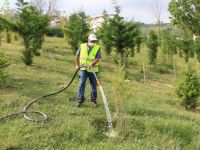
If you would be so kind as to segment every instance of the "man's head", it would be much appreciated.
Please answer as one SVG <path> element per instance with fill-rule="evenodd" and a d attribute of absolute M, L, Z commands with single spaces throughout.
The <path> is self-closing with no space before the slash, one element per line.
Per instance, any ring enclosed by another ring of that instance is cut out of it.
<path fill-rule="evenodd" d="M 88 44 L 89 46 L 93 46 L 97 40 L 96 35 L 94 34 L 90 34 L 88 38 Z"/>

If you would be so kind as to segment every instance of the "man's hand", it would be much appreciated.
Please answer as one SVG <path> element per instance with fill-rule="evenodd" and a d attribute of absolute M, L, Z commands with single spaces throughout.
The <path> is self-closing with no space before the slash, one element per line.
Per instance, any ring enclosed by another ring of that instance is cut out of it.
<path fill-rule="evenodd" d="M 93 64 L 92 63 L 89 67 L 89 69 L 92 69 L 93 68 Z"/>
<path fill-rule="evenodd" d="M 78 65 L 76 65 L 76 70 L 80 70 L 80 66 Z"/>
<path fill-rule="evenodd" d="M 100 59 L 101 58 L 96 58 L 89 67 L 89 69 L 93 69 L 93 67 L 97 64 Z"/>

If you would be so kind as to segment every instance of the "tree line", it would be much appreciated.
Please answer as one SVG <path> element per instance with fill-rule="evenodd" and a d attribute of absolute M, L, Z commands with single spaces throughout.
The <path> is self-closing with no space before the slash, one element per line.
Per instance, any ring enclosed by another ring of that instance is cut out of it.
<path fill-rule="evenodd" d="M 119 65 L 119 69 L 124 79 L 128 78 L 128 64 L 129 57 L 134 57 L 136 53 L 140 53 L 142 44 L 146 44 L 148 48 L 148 56 L 149 64 L 153 66 L 157 64 L 157 59 L 158 49 L 161 48 L 164 58 L 163 62 L 175 71 L 176 69 L 174 55 L 178 55 L 184 58 L 186 64 L 192 56 L 197 58 L 197 65 L 200 60 L 200 30 L 199 26 L 200 21 L 199 14 L 199 9 L 200 2 L 197 0 L 189 0 L 187 3 L 180 0 L 172 0 L 169 4 L 169 10 L 172 16 L 171 19 L 174 25 L 180 27 L 179 31 L 172 28 L 168 28 L 158 32 L 158 33 L 152 30 L 146 35 L 142 34 L 141 25 L 133 21 L 129 21 L 120 15 L 120 7 L 117 2 L 118 1 L 113 0 L 113 5 L 116 13 L 111 18 L 105 10 L 103 13 L 103 17 L 104 21 L 96 33 L 107 56 L 112 54 L 114 62 Z M 32 65 L 32 57 L 40 55 L 40 50 L 49 26 L 50 16 L 48 13 L 44 15 L 41 9 L 22 0 L 17 0 L 18 12 L 13 22 L 2 16 L 0 16 L 0 34 L 4 29 L 7 34 L 7 42 L 10 42 L 10 33 L 11 31 L 20 35 L 23 40 L 24 47 L 23 54 L 23 60 L 26 65 Z M 63 25 L 63 29 L 66 38 L 74 54 L 79 47 L 80 43 L 88 41 L 87 40 L 89 33 L 93 32 L 90 27 L 89 18 L 83 11 L 79 11 L 72 14 L 66 19 Z M 2 38 L 1 33 L 0 35 L 0 44 Z M 193 39 L 193 34 L 197 38 Z M 146 73 L 144 69 L 142 73 Z"/>

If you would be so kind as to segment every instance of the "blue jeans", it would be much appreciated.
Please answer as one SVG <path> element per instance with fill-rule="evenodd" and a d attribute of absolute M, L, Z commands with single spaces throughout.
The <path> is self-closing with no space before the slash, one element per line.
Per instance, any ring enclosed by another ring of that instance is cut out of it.
<path fill-rule="evenodd" d="M 78 96 L 77 98 L 78 102 L 83 103 L 84 99 L 84 95 L 86 82 L 88 77 L 89 77 L 91 88 L 91 92 L 90 97 L 91 95 L 91 101 L 96 101 L 97 97 L 97 84 L 94 74 L 85 70 L 80 70 L 80 80 L 78 92 Z"/>

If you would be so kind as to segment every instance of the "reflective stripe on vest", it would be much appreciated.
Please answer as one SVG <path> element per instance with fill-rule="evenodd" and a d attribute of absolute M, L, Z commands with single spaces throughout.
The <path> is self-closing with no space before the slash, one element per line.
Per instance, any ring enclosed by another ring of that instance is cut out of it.
<path fill-rule="evenodd" d="M 96 58 L 95 58 L 98 51 L 100 47 L 101 46 L 99 46 L 95 44 L 94 45 L 92 49 L 91 48 L 90 52 L 88 56 L 88 48 L 87 43 L 83 43 L 85 44 L 81 44 L 80 49 L 80 63 L 81 65 L 85 65 L 90 66 L 92 63 Z M 98 64 L 96 64 L 93 68 L 94 72 L 98 72 Z M 88 70 L 86 71 L 91 72 L 91 70 L 90 69 L 82 68 L 80 69 L 83 70 Z"/>

